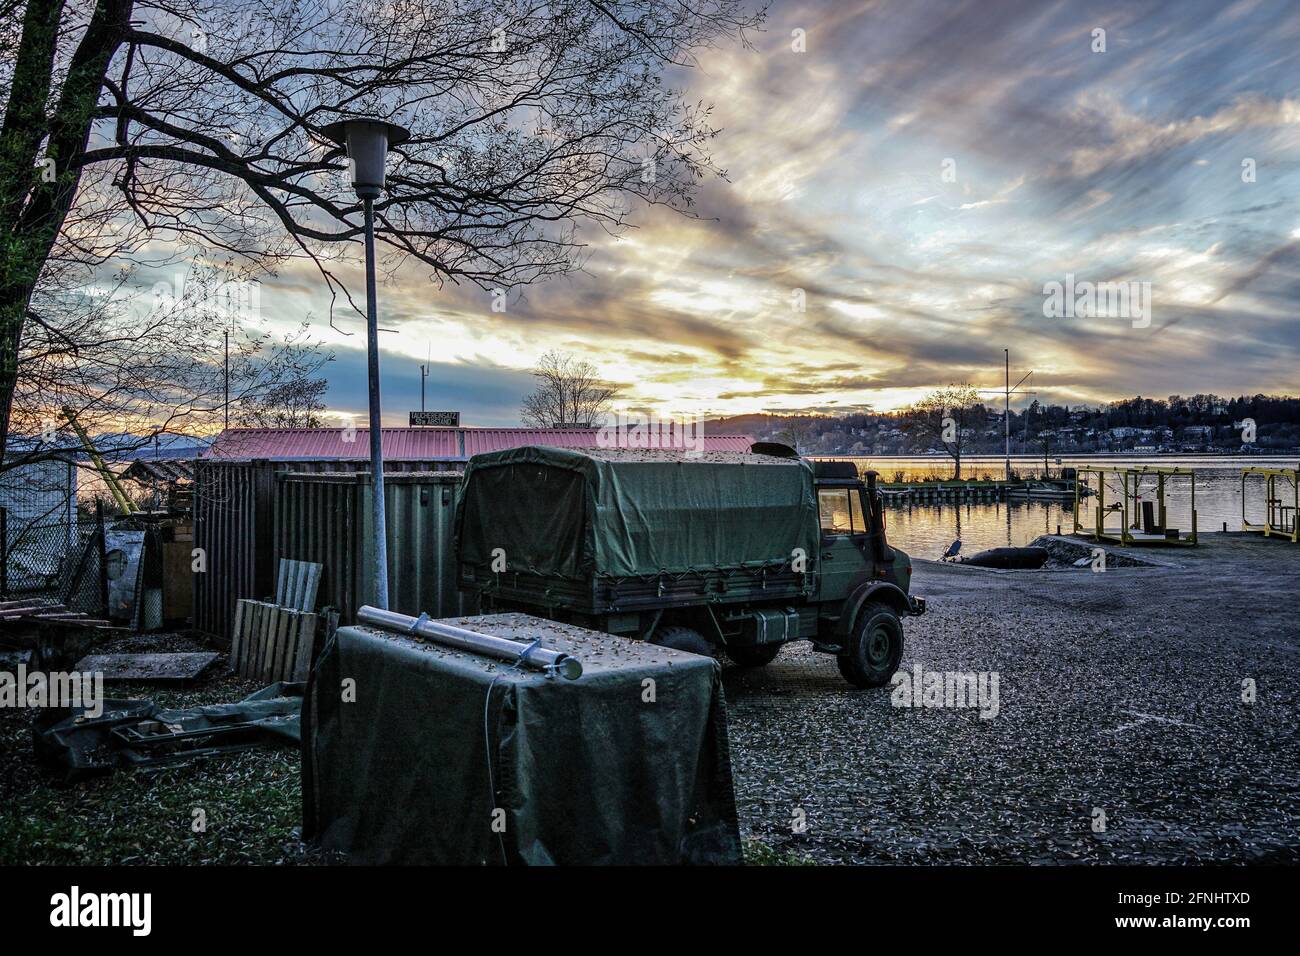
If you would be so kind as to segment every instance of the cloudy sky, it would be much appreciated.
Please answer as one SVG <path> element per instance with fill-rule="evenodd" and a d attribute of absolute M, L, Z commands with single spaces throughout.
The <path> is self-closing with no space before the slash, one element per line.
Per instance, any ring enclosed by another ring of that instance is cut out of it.
<path fill-rule="evenodd" d="M 419 403 L 419 363 L 432 354 L 429 407 L 460 409 L 464 424 L 515 424 L 531 362 L 548 347 L 578 352 L 623 386 L 625 403 L 669 414 L 718 414 L 866 405 L 889 410 L 950 381 L 1000 387 L 1004 347 L 1011 349 L 1013 381 L 1032 369 L 1036 398 L 1091 404 L 1134 394 L 1300 392 L 1300 206 L 1300 5 L 1284 2 L 920 2 L 916 0 L 804 3 L 774 0 L 766 31 L 753 37 L 753 47 L 714 51 L 682 79 L 692 96 L 714 101 L 721 133 L 713 152 L 729 179 L 703 185 L 698 220 L 647 210 L 617 242 L 592 231 L 586 273 L 530 289 L 503 314 L 492 312 L 489 294 L 466 286 L 437 288 L 413 265 L 382 287 L 385 417 L 396 425 Z M 1078 281 L 1150 283 L 1150 323 L 1105 316 L 1045 316 L 1045 283 Z M 287 323 L 326 311 L 318 276 L 305 266 L 265 285 L 262 304 Z M 338 358 L 329 368 L 331 409 L 364 410 L 364 335 L 330 336 Z"/>

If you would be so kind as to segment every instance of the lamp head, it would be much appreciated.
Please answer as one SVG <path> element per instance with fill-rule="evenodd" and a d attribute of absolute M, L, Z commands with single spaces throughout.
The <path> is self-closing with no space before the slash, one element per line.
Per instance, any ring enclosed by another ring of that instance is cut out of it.
<path fill-rule="evenodd" d="M 385 162 L 388 149 L 409 139 L 409 131 L 403 127 L 378 118 L 364 117 L 351 117 L 326 125 L 322 130 L 327 137 L 346 148 L 355 191 L 360 198 L 377 198 L 385 186 Z"/>

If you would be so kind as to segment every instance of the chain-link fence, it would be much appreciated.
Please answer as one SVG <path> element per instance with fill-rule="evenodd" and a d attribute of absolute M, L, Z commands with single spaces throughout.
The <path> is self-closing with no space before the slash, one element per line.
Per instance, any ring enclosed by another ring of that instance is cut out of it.
<path fill-rule="evenodd" d="M 19 598 L 42 598 L 62 601 L 72 607 L 90 610 L 101 605 L 98 549 L 91 546 L 98 528 L 96 518 L 78 513 L 75 520 L 60 520 L 23 523 L 11 520 L 7 511 L 0 507 L 0 600 Z"/>

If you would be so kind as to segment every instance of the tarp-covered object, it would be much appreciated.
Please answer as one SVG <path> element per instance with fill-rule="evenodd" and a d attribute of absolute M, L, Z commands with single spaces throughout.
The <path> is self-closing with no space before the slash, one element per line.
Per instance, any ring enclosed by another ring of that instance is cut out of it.
<path fill-rule="evenodd" d="M 394 633 L 359 626 L 338 629 L 313 669 L 304 706 L 304 836 L 327 850 L 343 851 L 356 864 L 619 864 L 740 863 L 741 859 L 719 668 L 714 660 L 518 614 L 447 619 L 461 627 L 528 643 L 535 640 L 580 658 L 584 675 L 569 681 Z"/>
<path fill-rule="evenodd" d="M 467 466 L 457 520 L 457 552 L 461 563 L 484 571 L 492 568 L 496 549 L 504 550 L 507 569 L 569 579 L 633 577 L 786 563 L 797 547 L 810 556 L 816 552 L 818 527 L 811 468 L 802 460 L 741 453 L 685 453 L 604 449 L 579 451 L 534 445 L 474 457 Z"/>

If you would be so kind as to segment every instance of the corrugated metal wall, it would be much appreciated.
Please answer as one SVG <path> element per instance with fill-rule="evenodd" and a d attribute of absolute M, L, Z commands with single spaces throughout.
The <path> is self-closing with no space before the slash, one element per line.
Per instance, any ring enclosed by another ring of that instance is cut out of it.
<path fill-rule="evenodd" d="M 277 515 L 277 557 L 317 562 L 323 565 L 318 605 L 338 607 L 343 623 L 353 623 L 358 607 L 373 602 L 373 541 L 369 473 L 303 474 L 286 473 L 280 476 Z M 396 473 L 385 476 L 389 566 L 389 609 L 408 614 L 441 617 L 471 613 L 468 600 L 458 593 L 453 548 L 455 498 L 460 476 L 456 473 Z"/>
<path fill-rule="evenodd" d="M 240 461 L 199 459 L 196 463 L 194 494 L 194 547 L 204 549 L 208 570 L 194 575 L 193 624 L 196 630 L 229 641 L 236 600 L 243 598 L 265 599 L 274 594 L 277 565 L 276 543 L 277 475 L 282 473 L 365 472 L 368 462 L 331 459 L 292 462 L 265 460 Z M 463 467 L 422 461 L 385 461 L 386 474 Z"/>
<path fill-rule="evenodd" d="M 194 504 L 194 547 L 203 551 L 205 571 L 194 575 L 193 612 L 195 629 L 228 640 L 236 599 L 263 596 L 269 592 L 267 575 L 270 567 L 266 548 L 258 548 L 258 529 L 270 527 L 270 510 L 272 506 L 273 466 L 270 462 L 233 462 L 211 463 L 200 460 L 196 464 Z"/>

